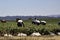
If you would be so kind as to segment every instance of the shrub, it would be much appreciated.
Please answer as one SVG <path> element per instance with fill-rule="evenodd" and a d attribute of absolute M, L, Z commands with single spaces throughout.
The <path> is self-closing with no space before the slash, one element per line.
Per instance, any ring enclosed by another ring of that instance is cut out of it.
<path fill-rule="evenodd" d="M 59 34 L 56 33 L 60 32 L 60 29 L 58 28 L 54 29 L 51 31 L 57 35 Z"/>
<path fill-rule="evenodd" d="M 39 29 L 39 33 L 42 35 L 49 35 L 50 33 L 51 32 L 47 29 L 43 28 L 40 30 Z"/>
<path fill-rule="evenodd" d="M 18 34 L 19 30 L 18 28 L 14 28 L 10 30 L 10 34 L 14 35 L 15 36 Z"/>
<path fill-rule="evenodd" d="M 32 34 L 34 31 L 34 29 L 33 28 L 25 27 L 21 29 L 20 27 L 20 33 L 24 33 L 28 35 Z"/>

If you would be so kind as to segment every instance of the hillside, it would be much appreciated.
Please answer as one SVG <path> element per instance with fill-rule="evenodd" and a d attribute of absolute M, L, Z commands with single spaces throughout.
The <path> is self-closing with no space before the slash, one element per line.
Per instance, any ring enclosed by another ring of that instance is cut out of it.
<path fill-rule="evenodd" d="M 2 19 L 11 20 L 15 20 L 16 18 L 20 18 L 24 20 L 26 20 L 30 18 L 34 19 L 32 18 L 39 18 L 37 19 L 42 18 L 60 18 L 60 16 L 6 16 L 4 17 L 0 17 L 0 21 Z"/>

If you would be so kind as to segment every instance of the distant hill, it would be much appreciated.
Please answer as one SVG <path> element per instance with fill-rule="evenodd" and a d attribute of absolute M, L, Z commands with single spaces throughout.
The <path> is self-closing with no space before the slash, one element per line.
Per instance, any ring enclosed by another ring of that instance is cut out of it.
<path fill-rule="evenodd" d="M 11 20 L 15 20 L 16 18 L 20 18 L 24 20 L 26 20 L 30 18 L 33 18 L 31 19 L 36 18 L 60 18 L 60 16 L 54 16 L 50 15 L 52 16 L 12 16 L 0 17 L 0 21 L 2 19 Z"/>
<path fill-rule="evenodd" d="M 60 15 L 49 15 L 49 17 L 51 17 L 60 18 Z"/>

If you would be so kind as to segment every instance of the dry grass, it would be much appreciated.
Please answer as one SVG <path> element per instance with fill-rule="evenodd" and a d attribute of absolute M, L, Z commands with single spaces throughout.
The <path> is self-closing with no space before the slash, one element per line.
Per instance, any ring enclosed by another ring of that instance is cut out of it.
<path fill-rule="evenodd" d="M 35 37 L 27 36 L 29 37 L 20 37 L 14 36 L 16 37 L 0 37 L 0 40 L 60 40 L 60 36 L 47 36 Z"/>

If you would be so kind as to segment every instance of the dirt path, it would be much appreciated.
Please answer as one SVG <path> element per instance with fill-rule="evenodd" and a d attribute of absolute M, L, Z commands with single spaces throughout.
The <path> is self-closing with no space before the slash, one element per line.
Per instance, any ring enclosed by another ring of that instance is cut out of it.
<path fill-rule="evenodd" d="M 35 37 L 27 36 L 29 37 L 20 37 L 14 36 L 16 37 L 0 37 L 0 40 L 60 40 L 60 36 L 47 36 Z"/>

